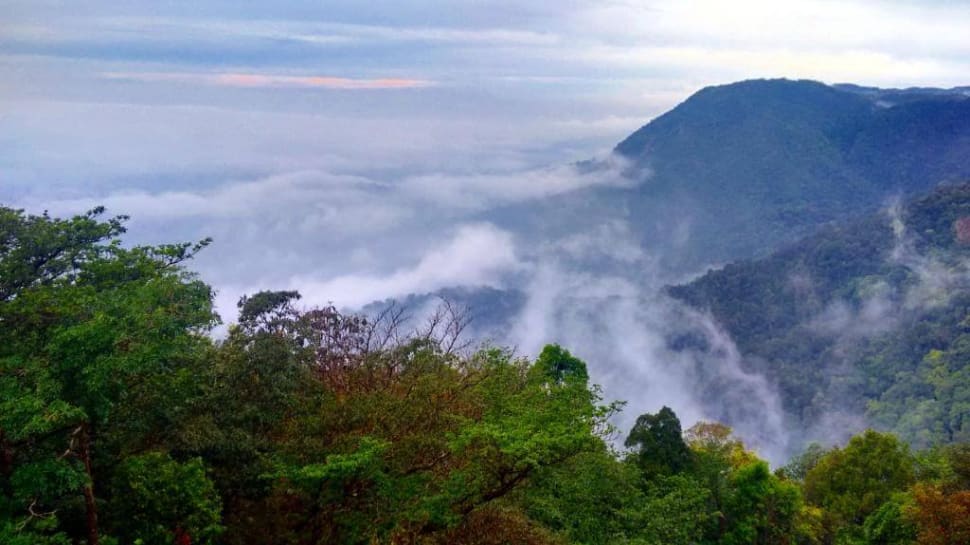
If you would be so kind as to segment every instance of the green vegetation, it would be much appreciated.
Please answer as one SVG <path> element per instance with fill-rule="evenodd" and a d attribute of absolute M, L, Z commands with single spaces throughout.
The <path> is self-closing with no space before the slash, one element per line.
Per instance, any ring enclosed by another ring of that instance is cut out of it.
<path fill-rule="evenodd" d="M 822 425 L 831 414 L 861 414 L 875 427 L 896 432 L 907 442 L 919 448 L 970 440 L 970 300 L 969 239 L 961 230 L 970 217 L 970 184 L 945 186 L 900 208 L 895 219 L 881 212 L 847 225 L 833 226 L 764 259 L 731 264 L 685 285 L 668 289 L 672 295 L 700 309 L 708 310 L 735 340 L 749 367 L 765 375 L 779 386 L 787 410 L 798 427 L 806 429 Z"/>
<path fill-rule="evenodd" d="M 840 449 L 813 448 L 775 474 L 722 424 L 700 422 L 685 432 L 673 409 L 639 416 L 622 453 L 612 448 L 609 418 L 622 404 L 604 402 L 582 361 L 560 346 L 547 346 L 533 363 L 491 346 L 467 353 L 456 350 L 462 316 L 446 306 L 423 332 L 405 333 L 393 311 L 371 319 L 343 314 L 332 308 L 299 309 L 297 292 L 261 292 L 241 299 L 239 321 L 220 342 L 206 335 L 216 322 L 211 289 L 182 266 L 208 243 L 126 248 L 120 242 L 124 218 L 102 220 L 100 210 L 67 221 L 0 207 L 0 542 L 13 545 L 370 544 L 569 544 L 662 545 L 691 544 L 966 543 L 970 488 L 970 445 L 941 447 L 914 455 L 893 436 L 869 431 Z"/>
<path fill-rule="evenodd" d="M 874 210 L 890 194 L 917 195 L 945 181 L 970 179 L 970 100 L 958 94 L 941 95 L 861 93 L 812 81 L 752 80 L 701 89 L 681 104 L 642 127 L 616 146 L 615 152 L 634 161 L 644 180 L 616 211 L 635 219 L 645 247 L 664 256 L 664 265 L 690 273 L 709 264 L 763 256 L 783 245 L 808 235 L 827 222 L 847 220 Z"/>

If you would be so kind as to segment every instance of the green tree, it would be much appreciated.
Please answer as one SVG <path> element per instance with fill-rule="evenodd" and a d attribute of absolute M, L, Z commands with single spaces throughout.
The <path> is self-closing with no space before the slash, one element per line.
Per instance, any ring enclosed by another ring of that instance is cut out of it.
<path fill-rule="evenodd" d="M 183 391 L 188 373 L 210 342 L 202 335 L 214 322 L 211 289 L 179 266 L 208 243 L 125 248 L 114 237 L 123 232 L 122 218 L 98 222 L 99 210 L 64 221 L 0 208 L 4 231 L 0 253 L 0 270 L 4 271 L 0 304 L 0 451 L 4 451 L 2 473 L 10 516 L 32 525 L 40 518 L 75 519 L 79 495 L 83 522 L 68 533 L 85 536 L 89 545 L 99 544 L 99 495 L 117 459 L 126 451 L 141 448 L 169 431 L 179 417 L 177 393 Z M 137 410 L 148 400 L 158 403 L 147 413 Z M 55 528 L 45 522 L 43 532 L 56 535 Z M 159 395 L 168 387 L 172 399 Z"/>
<path fill-rule="evenodd" d="M 832 518 L 830 525 L 835 532 L 846 532 L 850 535 L 861 535 L 863 522 L 874 512 L 893 497 L 895 493 L 905 491 L 914 479 L 914 460 L 907 446 L 892 435 L 868 430 L 862 434 L 853 437 L 845 448 L 833 450 L 822 458 L 805 476 L 805 496 L 808 501 L 824 509 Z"/>
<path fill-rule="evenodd" d="M 140 542 L 146 545 L 168 545 L 181 542 L 208 545 L 223 531 L 221 524 L 221 501 L 211 481 L 207 478 L 203 461 L 197 457 L 181 464 L 164 453 L 152 452 L 125 459 L 115 473 L 111 489 L 112 496 L 111 511 L 114 534 L 125 542 L 132 543 Z"/>
<path fill-rule="evenodd" d="M 916 537 L 916 528 L 906 515 L 904 514 L 912 500 L 905 494 L 897 493 L 890 500 L 882 504 L 879 508 L 866 518 L 863 527 L 866 545 L 908 545 L 913 543 Z"/>
<path fill-rule="evenodd" d="M 639 467 L 647 478 L 663 475 L 677 474 L 688 468 L 692 462 L 691 452 L 684 441 L 680 422 L 675 413 L 668 407 L 664 406 L 657 414 L 646 413 L 638 417 L 625 442 L 626 447 L 635 449 L 633 454 Z"/>
<path fill-rule="evenodd" d="M 735 469 L 730 476 L 730 491 L 725 502 L 724 514 L 727 521 L 726 530 L 720 541 L 725 545 L 758 544 L 770 545 L 794 543 L 799 536 L 798 519 L 802 504 L 801 492 L 796 485 L 779 479 L 771 473 L 766 462 L 758 460 Z"/>
<path fill-rule="evenodd" d="M 585 384 L 589 378 L 586 363 L 574 356 L 567 350 L 556 344 L 545 346 L 536 360 L 532 371 L 539 376 L 551 381 L 556 384 L 561 384 L 565 382 L 575 382 Z"/>
<path fill-rule="evenodd" d="M 516 501 L 525 507 L 525 511 L 530 518 L 567 537 L 571 543 L 590 544 L 616 544 L 625 543 L 643 534 L 647 524 L 658 519 L 646 513 L 646 498 L 640 486 L 639 471 L 635 466 L 620 460 L 604 445 L 596 450 L 580 454 L 560 465 L 538 469 Z"/>
<path fill-rule="evenodd" d="M 661 476 L 650 482 L 646 493 L 647 497 L 641 516 L 643 523 L 642 531 L 632 534 L 650 545 L 689 545 L 701 542 L 705 534 L 718 515 L 710 511 L 711 492 L 704 484 L 686 473 L 667 476 Z"/>

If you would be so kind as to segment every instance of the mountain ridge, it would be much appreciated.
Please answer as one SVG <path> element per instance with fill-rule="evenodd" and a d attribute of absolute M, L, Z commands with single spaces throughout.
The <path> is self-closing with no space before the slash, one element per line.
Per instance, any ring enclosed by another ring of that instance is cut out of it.
<path fill-rule="evenodd" d="M 687 284 L 666 288 L 669 294 L 695 308 L 710 313 L 738 345 L 748 370 L 764 375 L 781 389 L 786 410 L 804 427 L 818 426 L 837 411 L 840 417 L 862 419 L 865 423 L 897 432 L 913 445 L 922 446 L 970 439 L 970 366 L 966 357 L 970 341 L 970 248 L 965 227 L 970 223 L 970 182 L 945 185 L 926 195 L 875 214 L 823 230 L 763 258 L 741 261 L 711 272 Z"/>
<path fill-rule="evenodd" d="M 919 194 L 940 182 L 970 178 L 970 102 L 965 95 L 941 92 L 928 98 L 925 94 L 894 106 L 879 105 L 873 97 L 808 80 L 750 80 L 703 89 L 625 138 L 613 150 L 650 174 L 626 198 L 633 219 L 662 216 L 664 207 L 691 210 L 691 243 L 677 268 L 685 270 L 768 253 L 779 245 L 809 234 L 820 225 L 874 209 L 892 194 Z M 664 229 L 641 228 L 642 243 L 663 246 Z"/>

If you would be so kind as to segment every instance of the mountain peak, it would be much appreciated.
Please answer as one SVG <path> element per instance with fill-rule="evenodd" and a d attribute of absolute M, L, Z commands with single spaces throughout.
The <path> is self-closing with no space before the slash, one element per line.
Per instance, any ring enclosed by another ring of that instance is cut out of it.
<path fill-rule="evenodd" d="M 958 90 L 884 90 L 854 86 L 832 86 L 811 80 L 761 79 L 703 88 L 670 111 L 646 124 L 617 145 L 615 151 L 643 169 L 644 181 L 630 198 L 630 213 L 652 223 L 671 217 L 690 222 L 691 256 L 676 252 L 692 266 L 762 254 L 782 243 L 807 234 L 826 222 L 843 219 L 871 208 L 892 193 L 914 194 L 944 181 L 970 178 L 970 102 Z M 663 246 L 664 230 L 646 226 L 643 241 Z"/>

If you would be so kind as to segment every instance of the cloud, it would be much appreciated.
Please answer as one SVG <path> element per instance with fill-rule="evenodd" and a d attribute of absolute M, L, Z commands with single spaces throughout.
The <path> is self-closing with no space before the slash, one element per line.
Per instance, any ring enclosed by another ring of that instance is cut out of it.
<path fill-rule="evenodd" d="M 605 158 L 592 164 L 559 166 L 497 174 L 476 173 L 467 175 L 453 174 L 434 174 L 410 177 L 400 183 L 404 191 L 438 204 L 461 208 L 486 208 L 499 205 L 537 199 L 570 192 L 589 187 L 633 187 L 644 179 L 627 175 L 629 161 L 621 156 L 610 154 Z"/>
<path fill-rule="evenodd" d="M 105 79 L 147 82 L 167 82 L 249 88 L 310 88 L 352 90 L 399 89 L 411 89 L 431 86 L 435 83 L 428 80 L 404 78 L 381 78 L 361 79 L 321 76 L 297 76 L 251 73 L 199 73 L 177 72 L 108 72 L 101 74 Z"/>
<path fill-rule="evenodd" d="M 968 69 L 970 9 L 965 3 L 796 0 L 781 5 L 764 0 L 674 2 L 611 2 L 577 1 L 522 6 L 504 2 L 485 7 L 466 2 L 447 8 L 423 2 L 395 3 L 369 9 L 351 4 L 320 9 L 293 7 L 239 9 L 208 0 L 193 9 L 171 9 L 142 13 L 133 8 L 120 15 L 110 4 L 95 2 L 85 15 L 67 17 L 42 7 L 17 9 L 0 24 L 0 52 L 73 58 L 130 59 L 151 63 L 165 62 L 213 68 L 266 66 L 321 70 L 338 78 L 363 70 L 361 79 L 381 79 L 379 74 L 422 73 L 417 81 L 446 81 L 470 86 L 546 82 L 584 93 L 592 86 L 615 89 L 621 82 L 647 78 L 691 88 L 746 77 L 784 76 L 890 85 L 962 84 Z"/>
<path fill-rule="evenodd" d="M 340 307 L 359 308 L 369 303 L 390 298 L 402 297 L 412 293 L 425 293 L 448 287 L 475 287 L 479 286 L 500 287 L 505 276 L 521 268 L 511 233 L 486 223 L 463 225 L 456 228 L 454 234 L 448 242 L 429 251 L 413 266 L 399 269 L 386 276 L 362 275 L 348 275 L 322 280 L 309 276 L 294 277 L 290 285 L 302 293 L 306 302 L 310 304 L 325 304 L 329 301 Z"/>
<path fill-rule="evenodd" d="M 820 314 L 810 319 L 807 325 L 809 329 L 837 339 L 842 343 L 851 345 L 862 338 L 883 334 L 897 329 L 906 317 L 917 316 L 924 312 L 946 305 L 956 293 L 960 293 L 970 285 L 970 262 L 964 259 L 946 262 L 930 253 L 925 255 L 917 251 L 915 238 L 906 227 L 901 201 L 897 197 L 885 209 L 893 235 L 893 245 L 885 259 L 886 267 L 901 267 L 909 273 L 910 279 L 896 289 L 881 279 L 860 283 L 855 289 L 862 296 L 856 305 L 841 299 L 832 300 Z"/>
<path fill-rule="evenodd" d="M 530 268 L 531 274 L 525 286 L 526 303 L 512 325 L 510 342 L 526 356 L 534 357 L 546 343 L 560 343 L 588 363 L 592 381 L 602 385 L 607 398 L 626 401 L 626 407 L 613 421 L 623 435 L 630 429 L 638 416 L 646 412 L 655 412 L 665 405 L 673 408 L 686 427 L 702 420 L 715 420 L 729 423 L 746 443 L 774 463 L 782 463 L 788 455 L 789 439 L 793 431 L 786 427 L 779 397 L 773 386 L 764 377 L 743 370 L 741 356 L 729 336 L 720 329 L 709 316 L 691 310 L 658 292 L 657 275 L 650 273 L 647 256 L 633 267 L 626 263 L 627 276 L 588 272 L 553 253 L 542 257 Z M 703 340 L 702 347 L 676 349 L 671 347 L 670 338 L 686 334 Z M 609 254 L 626 254 L 621 243 L 616 250 L 602 250 Z"/>
<path fill-rule="evenodd" d="M 648 256 L 635 238 L 629 222 L 614 219 L 585 231 L 571 234 L 553 243 L 560 250 L 568 257 L 579 260 L 591 259 L 598 260 L 609 259 L 622 263 L 631 264 L 646 260 Z"/>
<path fill-rule="evenodd" d="M 62 215 L 72 214 L 98 206 L 104 206 L 113 212 L 131 215 L 139 221 L 173 222 L 193 218 L 253 221 L 284 215 L 289 217 L 285 227 L 303 235 L 326 230 L 330 235 L 351 231 L 357 233 L 374 233 L 395 226 L 410 213 L 402 207 L 379 199 L 376 195 L 386 186 L 376 181 L 356 176 L 340 175 L 319 171 L 302 171 L 225 184 L 214 188 L 195 191 L 163 191 L 155 193 L 125 190 L 100 197 L 45 201 L 45 206 L 54 213 Z"/>

